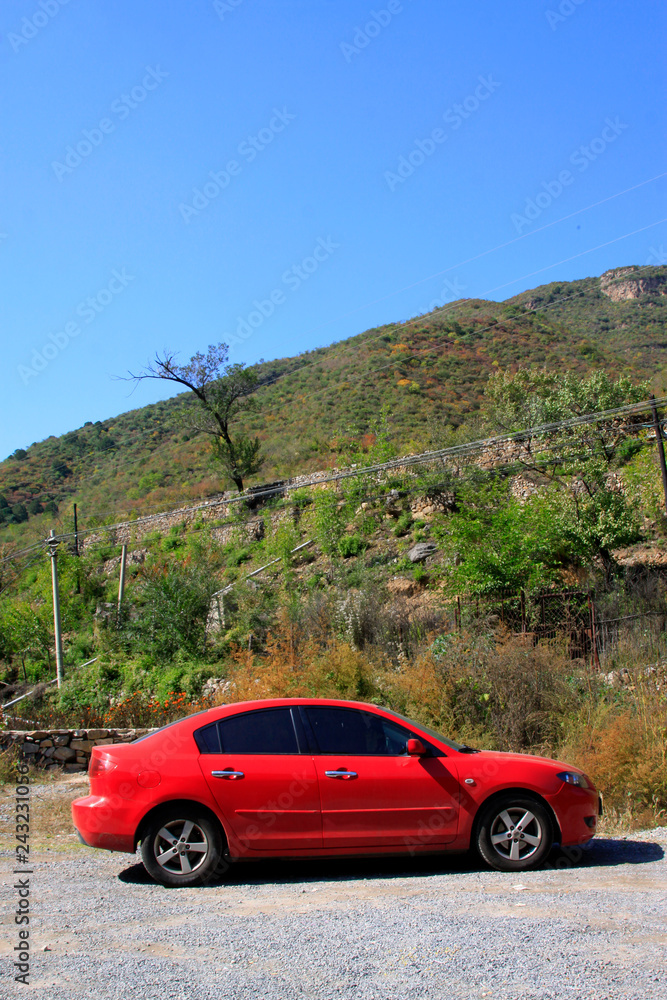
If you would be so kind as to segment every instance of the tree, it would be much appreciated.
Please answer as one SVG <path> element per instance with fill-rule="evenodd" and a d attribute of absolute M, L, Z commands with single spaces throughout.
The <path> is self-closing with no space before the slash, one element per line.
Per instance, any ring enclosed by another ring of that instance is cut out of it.
<path fill-rule="evenodd" d="M 18 503 L 12 506 L 11 511 L 14 519 L 17 523 L 21 523 L 28 520 L 28 513 L 23 503 Z"/>
<path fill-rule="evenodd" d="M 260 386 L 258 374 L 241 363 L 229 364 L 228 359 L 228 346 L 223 343 L 209 346 L 206 354 L 198 352 L 184 365 L 177 364 L 175 353 L 164 351 L 162 355 L 156 353 L 154 360 L 139 374 L 129 373 L 129 378 L 137 382 L 147 378 L 167 380 L 183 386 L 193 393 L 199 405 L 186 411 L 186 420 L 192 428 L 210 436 L 215 457 L 220 461 L 227 475 L 242 493 L 244 486 L 244 478 L 260 470 L 262 463 L 259 438 L 251 439 L 241 434 L 232 435 L 231 424 L 244 411 L 252 409 L 257 404 L 251 396 Z"/>
<path fill-rule="evenodd" d="M 180 650 L 194 655 L 202 655 L 205 649 L 206 635 L 206 625 L 212 595 L 220 586 L 205 564 L 194 566 L 176 564 L 169 568 L 164 564 L 147 569 L 137 593 L 140 606 L 140 613 L 135 620 L 129 619 L 123 626 L 126 635 L 137 650 L 145 650 L 166 660 L 172 659 Z"/>
<path fill-rule="evenodd" d="M 561 486 L 561 492 L 550 494 L 552 526 L 558 525 L 558 532 L 572 561 L 585 561 L 599 556 L 608 579 L 613 568 L 612 549 L 636 540 L 640 536 L 637 512 L 618 477 L 612 474 L 613 466 L 626 459 L 633 428 L 646 418 L 641 414 L 608 417 L 570 427 L 553 427 L 546 431 L 523 435 L 516 449 L 516 462 L 526 470 Z M 536 368 L 521 368 L 515 372 L 500 372 L 491 376 L 486 390 L 487 412 L 495 431 L 513 432 L 538 425 L 557 424 L 583 415 L 611 410 L 647 400 L 650 392 L 649 382 L 635 384 L 625 375 L 615 380 L 603 371 L 595 371 L 586 379 L 572 372 L 553 372 Z"/>
<path fill-rule="evenodd" d="M 614 548 L 634 543 L 640 536 L 640 525 L 636 504 L 628 498 L 620 483 L 611 481 L 605 464 L 600 458 L 587 462 L 580 476 L 572 480 L 566 502 L 553 509 L 553 525 L 561 528 L 562 537 L 580 563 L 599 555 L 608 581 L 611 576 L 614 562 L 611 552 Z"/>
<path fill-rule="evenodd" d="M 456 509 L 436 532 L 450 564 L 446 579 L 447 590 L 452 594 L 467 593 L 480 596 L 505 589 L 516 591 L 522 588 L 531 591 L 558 579 L 560 569 L 573 556 L 570 540 L 564 541 L 559 524 L 554 520 L 552 498 L 534 498 L 525 504 L 512 496 L 509 480 L 490 475 L 485 479 L 476 474 L 464 480 L 459 486 Z"/>
<path fill-rule="evenodd" d="M 43 604 L 37 608 L 24 599 L 15 602 L 4 610 L 0 624 L 0 629 L 11 652 L 23 655 L 33 650 L 48 657 L 51 640 L 50 618 L 49 605 Z"/>
<path fill-rule="evenodd" d="M 566 489 L 555 483 L 524 500 L 512 496 L 510 483 L 489 473 L 486 482 L 478 476 L 465 479 L 458 489 L 457 508 L 438 531 L 441 544 L 452 564 L 447 575 L 447 590 L 453 594 L 465 592 L 480 596 L 505 589 L 533 591 L 558 581 L 565 566 L 589 564 L 598 556 L 608 577 L 613 567 L 611 549 L 634 542 L 640 536 L 637 514 L 621 489 L 609 485 L 605 465 L 599 460 L 586 468 L 587 482 L 576 480 Z"/>
<path fill-rule="evenodd" d="M 539 425 L 559 423 L 588 414 L 617 408 L 647 400 L 650 392 L 649 382 L 634 385 L 626 375 L 614 380 L 604 371 L 594 372 L 586 379 L 574 372 L 556 372 L 534 368 L 520 368 L 515 372 L 503 371 L 491 375 L 485 390 L 486 414 L 495 433 L 516 432 Z M 639 414 L 619 417 L 611 417 L 567 428 L 558 428 L 522 436 L 519 462 L 529 467 L 544 466 L 544 462 L 537 462 L 537 457 L 559 459 L 550 475 L 557 477 L 560 471 L 570 472 L 573 463 L 579 468 L 582 458 L 595 457 L 610 465 L 619 446 L 626 440 L 633 423 L 640 423 L 646 418 Z"/>

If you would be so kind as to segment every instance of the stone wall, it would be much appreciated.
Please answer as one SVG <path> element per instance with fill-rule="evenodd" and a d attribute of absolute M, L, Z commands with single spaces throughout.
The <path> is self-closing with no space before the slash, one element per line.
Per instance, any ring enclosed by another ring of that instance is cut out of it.
<path fill-rule="evenodd" d="M 62 769 L 69 773 L 87 771 L 93 747 L 131 742 L 156 730 L 147 728 L 117 729 L 90 728 L 92 729 L 68 729 L 0 732 L 0 751 L 5 751 L 12 747 L 17 747 L 22 758 L 37 767 L 46 770 Z"/>
<path fill-rule="evenodd" d="M 228 491 L 198 503 L 116 524 L 112 530 L 104 529 L 83 535 L 79 543 L 83 551 L 103 541 L 115 544 L 136 544 L 145 536 L 155 531 L 166 534 L 172 527 L 183 525 L 190 526 L 196 523 L 205 524 L 230 519 L 238 510 L 238 502 L 234 502 L 239 495 L 234 491 Z M 266 484 L 247 489 L 246 505 L 251 511 L 262 507 L 262 500 L 252 494 L 266 492 L 267 496 L 274 499 L 307 485 L 315 486 L 322 480 L 336 474 L 339 470 L 334 468 L 292 478 L 283 482 Z M 214 538 L 224 544 L 239 535 L 247 535 L 248 542 L 263 537 L 264 521 L 260 515 L 243 523 L 214 526 L 212 533 Z M 280 517 L 280 513 L 272 512 L 272 519 Z"/>
<path fill-rule="evenodd" d="M 174 526 L 210 525 L 212 538 L 224 545 L 234 539 L 247 543 L 263 539 L 267 526 L 266 519 L 272 527 L 285 518 L 298 517 L 298 513 L 282 510 L 262 511 L 263 499 L 252 494 L 262 494 L 273 499 L 280 497 L 287 498 L 294 490 L 307 486 L 338 490 L 339 482 L 330 478 L 343 470 L 333 468 L 275 483 L 249 488 L 245 500 L 247 510 L 255 512 L 247 521 L 235 521 L 233 515 L 238 513 L 237 493 L 230 491 L 181 508 L 142 517 L 82 535 L 80 544 L 83 551 L 103 541 L 118 545 L 138 546 L 146 535 L 155 532 L 166 534 Z M 528 439 L 501 441 L 482 449 L 474 460 L 480 467 L 488 470 L 497 466 L 524 462 L 532 464 L 534 442 Z M 438 491 L 411 499 L 411 511 L 418 516 L 427 515 L 452 509 L 454 497 Z M 511 479 L 512 493 L 525 501 L 537 488 L 520 474 Z M 146 549 L 128 552 L 128 565 L 139 564 L 145 560 Z M 619 432 L 632 433 L 632 420 L 617 419 L 616 425 Z M 414 467 L 410 465 L 402 466 L 399 458 L 392 471 L 415 476 Z M 105 571 L 109 574 L 117 571 L 121 557 L 117 556 L 105 562 Z M 385 500 L 390 507 L 394 493 L 398 498 L 398 491 L 391 490 Z M 441 458 L 434 458 L 431 464 L 437 467 L 443 464 Z M 378 483 L 382 482 L 382 473 L 376 473 Z"/>

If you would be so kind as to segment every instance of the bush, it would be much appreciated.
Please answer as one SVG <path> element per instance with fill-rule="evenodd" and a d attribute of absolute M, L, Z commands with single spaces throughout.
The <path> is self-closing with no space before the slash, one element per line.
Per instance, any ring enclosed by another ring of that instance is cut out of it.
<path fill-rule="evenodd" d="M 347 558 L 360 555 L 365 551 L 367 544 L 357 533 L 352 535 L 346 535 L 341 538 L 338 544 L 338 551 L 343 558 Z"/>
<path fill-rule="evenodd" d="M 17 772 L 16 768 L 18 761 L 18 751 L 16 745 L 12 745 L 0 752 L 0 787 L 9 784 L 15 784 L 17 781 Z"/>
<path fill-rule="evenodd" d="M 226 560 L 228 566 L 233 568 L 237 567 L 243 563 L 252 559 L 252 554 L 249 548 L 245 546 L 237 548 L 233 546 L 229 552 L 228 552 Z"/>
<path fill-rule="evenodd" d="M 119 642 L 128 644 L 130 649 L 149 652 L 155 658 L 169 660 L 179 651 L 198 655 L 205 651 L 206 625 L 211 596 L 220 586 L 205 566 L 197 567 L 176 565 L 169 568 L 159 565 L 145 570 L 143 580 L 138 589 L 134 614 L 128 612 L 117 634 Z M 113 624 L 110 628 L 113 635 Z"/>
<path fill-rule="evenodd" d="M 403 512 L 399 517 L 394 528 L 394 534 L 398 537 L 405 535 L 410 529 L 413 523 L 412 513 L 408 512 Z"/>
<path fill-rule="evenodd" d="M 28 520 L 28 512 L 25 507 L 21 502 L 12 506 L 11 512 L 16 523 L 21 523 Z"/>
<path fill-rule="evenodd" d="M 632 438 L 628 437 L 623 440 L 616 450 L 616 459 L 621 466 L 628 463 L 636 454 L 642 450 L 643 446 L 643 442 L 636 438 Z"/>

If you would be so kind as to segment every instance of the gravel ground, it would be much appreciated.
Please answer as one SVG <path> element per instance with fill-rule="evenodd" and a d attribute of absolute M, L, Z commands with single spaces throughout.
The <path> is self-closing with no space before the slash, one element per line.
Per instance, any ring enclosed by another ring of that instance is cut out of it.
<path fill-rule="evenodd" d="M 228 882 L 199 889 L 169 890 L 151 883 L 135 857 L 90 850 L 71 841 L 34 855 L 32 944 L 34 951 L 30 986 L 14 983 L 10 957 L 16 934 L 11 876 L 5 879 L 0 996 L 38 997 L 45 1000 L 121 1000 L 251 998 L 335 998 L 467 1000 L 486 997 L 496 1000 L 537 1000 L 572 997 L 596 1000 L 660 1000 L 667 997 L 666 961 L 667 925 L 667 827 L 622 839 L 598 838 L 575 867 L 556 854 L 546 869 L 519 877 L 489 871 L 467 856 L 324 862 L 267 862 L 236 866 Z M 5 873 L 9 867 L 9 853 L 3 850 Z"/>

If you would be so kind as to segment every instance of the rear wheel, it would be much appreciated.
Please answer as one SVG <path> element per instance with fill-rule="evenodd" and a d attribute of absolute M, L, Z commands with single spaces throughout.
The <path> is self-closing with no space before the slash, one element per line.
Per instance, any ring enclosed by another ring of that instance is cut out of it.
<path fill-rule="evenodd" d="M 223 836 L 218 824 L 205 814 L 184 807 L 176 808 L 161 813 L 151 820 L 144 833 L 141 845 L 141 854 L 144 867 L 154 880 L 169 887 L 199 885 L 211 880 L 223 870 Z"/>
<path fill-rule="evenodd" d="M 477 849 L 483 860 L 493 868 L 503 871 L 520 871 L 538 867 L 551 849 L 553 841 L 553 824 L 547 809 L 537 800 L 517 794 L 503 796 L 486 808 L 480 818 L 477 837 Z"/>

